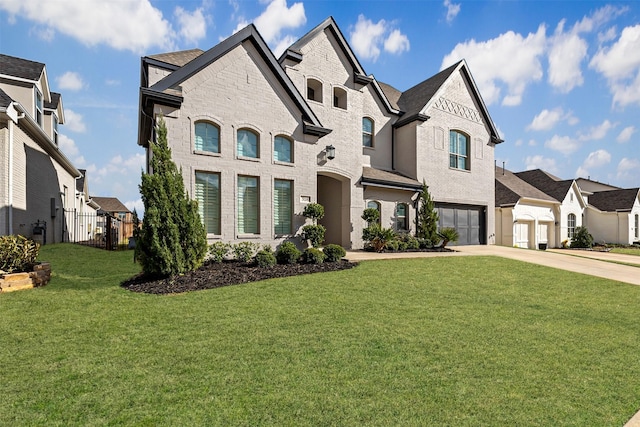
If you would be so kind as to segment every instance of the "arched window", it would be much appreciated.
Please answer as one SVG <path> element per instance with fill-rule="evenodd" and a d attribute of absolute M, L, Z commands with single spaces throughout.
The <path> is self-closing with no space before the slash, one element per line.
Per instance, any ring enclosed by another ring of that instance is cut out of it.
<path fill-rule="evenodd" d="M 470 138 L 466 134 L 453 130 L 450 133 L 450 167 L 453 168 L 465 170 L 470 170 L 469 154 L 470 150 Z"/>
<path fill-rule="evenodd" d="M 322 98 L 323 86 L 321 82 L 310 77 L 307 81 L 307 99 L 322 103 Z"/>
<path fill-rule="evenodd" d="M 220 153 L 219 136 L 220 132 L 219 127 L 209 122 L 200 121 L 195 123 L 195 151 L 203 151 L 216 153 Z"/>
<path fill-rule="evenodd" d="M 378 220 L 375 222 L 379 225 L 380 225 L 381 211 L 381 206 L 379 202 L 375 201 L 369 201 L 367 204 L 367 208 L 369 208 L 377 210 L 379 215 L 378 216 Z"/>
<path fill-rule="evenodd" d="M 240 129 L 237 133 L 237 155 L 244 157 L 259 158 L 259 136 L 253 131 L 249 129 Z"/>
<path fill-rule="evenodd" d="M 293 144 L 292 140 L 287 137 L 279 135 L 275 137 L 274 142 L 274 159 L 275 161 L 291 163 L 293 162 Z"/>
<path fill-rule="evenodd" d="M 362 122 L 362 143 L 364 147 L 374 147 L 374 124 L 373 120 L 367 117 L 363 117 Z"/>
<path fill-rule="evenodd" d="M 400 203 L 396 205 L 396 231 L 406 231 L 409 229 L 408 224 L 408 205 L 404 203 Z"/>
<path fill-rule="evenodd" d="M 571 213 L 570 215 L 569 213 L 567 220 L 568 238 L 573 238 L 575 234 L 576 222 L 576 215 Z"/>
<path fill-rule="evenodd" d="M 334 87 L 333 92 L 333 105 L 334 107 L 346 110 L 347 108 L 347 92 L 343 89 L 339 87 Z"/>

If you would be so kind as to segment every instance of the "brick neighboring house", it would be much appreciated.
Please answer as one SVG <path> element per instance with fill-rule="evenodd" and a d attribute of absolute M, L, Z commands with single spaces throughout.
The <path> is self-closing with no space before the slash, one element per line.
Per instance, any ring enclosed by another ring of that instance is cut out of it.
<path fill-rule="evenodd" d="M 83 175 L 58 148 L 58 126 L 64 124 L 64 113 L 61 95 L 50 90 L 45 64 L 11 56 L 0 54 L 0 235 L 18 234 L 48 243 L 62 242 L 66 228 L 64 210 L 80 207 L 83 202 L 76 198 L 76 181 Z M 36 231 L 36 224 L 42 225 Z"/>
<path fill-rule="evenodd" d="M 106 232 L 107 223 L 103 214 L 107 214 L 119 221 L 117 237 L 113 239 L 113 244 L 122 244 L 127 243 L 129 238 L 133 236 L 133 214 L 120 200 L 114 197 L 104 197 L 92 196 L 91 200 L 98 205 L 98 219 L 96 235 L 107 233 Z M 114 223 L 113 228 L 116 228 Z"/>
<path fill-rule="evenodd" d="M 297 236 L 306 220 L 300 215 L 308 202 L 320 202 L 325 208 L 326 243 L 336 243 L 348 248 L 361 248 L 364 223 L 360 216 L 365 208 L 373 207 L 381 211 L 381 224 L 401 232 L 415 232 L 416 208 L 422 181 L 426 181 L 440 215 L 440 227 L 456 227 L 461 235 L 460 244 L 494 244 L 494 147 L 501 141 L 465 62 L 459 62 L 406 91 L 400 91 L 366 74 L 332 17 L 327 19 L 287 49 L 277 60 L 252 24 L 207 51 L 193 50 L 142 57 L 138 144 L 146 148 L 148 161 L 156 118 L 163 115 L 174 160 L 182 170 L 186 189 L 198 202 L 209 240 L 238 241 L 250 239 L 275 246 L 284 240 L 300 241 Z"/>

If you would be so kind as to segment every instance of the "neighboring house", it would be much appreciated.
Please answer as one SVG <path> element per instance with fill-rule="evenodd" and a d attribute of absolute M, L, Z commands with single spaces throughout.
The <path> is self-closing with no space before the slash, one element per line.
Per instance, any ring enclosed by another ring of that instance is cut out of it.
<path fill-rule="evenodd" d="M 555 215 L 556 221 L 555 240 L 549 244 L 550 247 L 561 247 L 564 242 L 569 242 L 574 236 L 576 228 L 583 225 L 584 219 L 584 212 L 586 208 L 586 203 L 575 180 L 563 180 L 539 169 L 515 173 L 516 176 L 526 182 L 550 196 L 560 203 L 559 208 Z"/>
<path fill-rule="evenodd" d="M 51 91 L 45 65 L 41 63 L 0 54 L 0 235 L 19 234 L 45 243 L 62 242 L 66 228 L 64 210 L 78 208 L 81 203 L 75 196 L 76 182 L 82 175 L 58 148 L 58 126 L 64 124 L 64 112 L 60 94 Z"/>
<path fill-rule="evenodd" d="M 117 238 L 114 239 L 114 243 L 128 243 L 128 238 L 133 237 L 133 216 L 131 211 L 118 199 L 114 197 L 103 197 L 93 196 L 91 200 L 99 206 L 97 225 L 94 237 L 99 238 L 106 233 L 107 225 L 106 214 L 116 221 L 111 224 L 113 229 L 117 229 Z"/>
<path fill-rule="evenodd" d="M 76 186 L 75 197 L 77 201 L 75 208 L 65 209 L 66 228 L 64 238 L 64 242 L 86 242 L 95 239 L 95 232 L 97 225 L 97 212 L 100 207 L 90 196 L 85 169 L 79 169 L 81 177 L 76 180 Z"/>
<path fill-rule="evenodd" d="M 496 167 L 495 176 L 496 244 L 504 246 L 527 248 L 536 248 L 557 247 L 558 219 L 561 203 L 554 198 L 523 180 L 513 173 L 503 168 Z"/>
<path fill-rule="evenodd" d="M 252 24 L 207 51 L 193 50 L 142 57 L 138 143 L 149 150 L 158 116 L 165 118 L 173 159 L 182 170 L 186 189 L 197 201 L 209 240 L 238 241 L 249 239 L 272 245 L 287 240 L 296 240 L 305 219 L 300 215 L 307 203 L 318 202 L 325 206 L 325 217 L 320 221 L 327 229 L 325 243 L 336 243 L 348 248 L 362 248 L 363 210 L 372 206 L 381 212 L 381 225 L 402 232 L 415 232 L 417 200 L 424 179 L 440 214 L 440 227 L 457 227 L 461 244 L 494 244 L 494 147 L 501 141 L 465 62 L 459 62 L 403 93 L 366 74 L 335 22 L 330 17 L 287 49 L 277 60 Z"/>
<path fill-rule="evenodd" d="M 595 241 L 601 243 L 631 244 L 635 242 L 640 242 L 640 188 L 633 188 L 629 189 L 618 189 L 594 192 L 588 195 L 588 205 L 585 224 Z"/>

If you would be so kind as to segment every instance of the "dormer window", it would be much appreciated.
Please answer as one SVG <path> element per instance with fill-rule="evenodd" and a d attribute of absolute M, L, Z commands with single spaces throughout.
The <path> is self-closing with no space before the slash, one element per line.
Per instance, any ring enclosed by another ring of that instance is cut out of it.
<path fill-rule="evenodd" d="M 333 105 L 334 107 L 346 110 L 347 108 L 347 92 L 343 89 L 339 87 L 334 87 L 333 92 Z"/>
<path fill-rule="evenodd" d="M 52 124 L 53 130 L 52 137 L 53 135 L 53 140 L 56 146 L 58 145 L 58 119 L 56 115 L 54 113 L 52 116 Z"/>
<path fill-rule="evenodd" d="M 36 123 L 40 126 L 42 127 L 43 121 L 43 97 L 41 92 L 36 88 L 35 89 L 35 115 Z"/>
<path fill-rule="evenodd" d="M 322 83 L 316 79 L 310 78 L 307 81 L 307 99 L 310 100 L 322 103 Z"/>

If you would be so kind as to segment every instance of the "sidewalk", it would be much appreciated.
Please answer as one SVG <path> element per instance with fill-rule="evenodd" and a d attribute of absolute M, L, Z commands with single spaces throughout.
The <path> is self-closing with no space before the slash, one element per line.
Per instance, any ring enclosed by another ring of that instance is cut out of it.
<path fill-rule="evenodd" d="M 460 246 L 450 247 L 457 252 L 416 252 L 394 253 L 377 253 L 361 251 L 348 251 L 346 258 L 351 261 L 358 261 L 382 259 L 419 258 L 430 257 L 455 256 L 497 256 L 546 266 L 618 281 L 635 285 L 640 285 L 640 257 L 632 255 L 614 254 L 607 252 L 555 249 L 544 251 L 489 245 L 480 245 L 476 246 Z M 624 265 L 618 263 L 634 264 L 638 266 Z"/>

